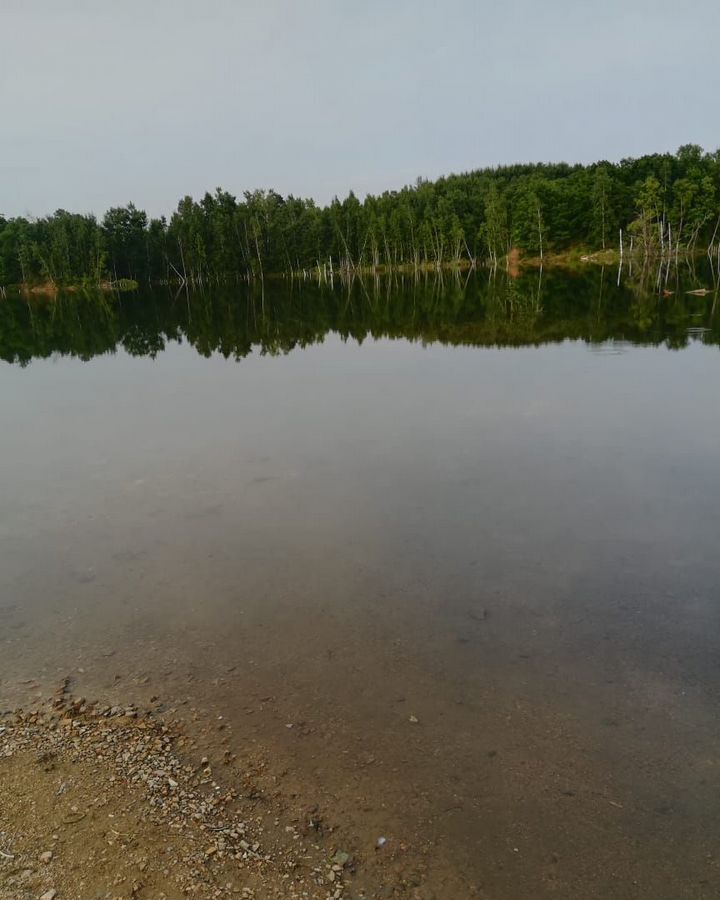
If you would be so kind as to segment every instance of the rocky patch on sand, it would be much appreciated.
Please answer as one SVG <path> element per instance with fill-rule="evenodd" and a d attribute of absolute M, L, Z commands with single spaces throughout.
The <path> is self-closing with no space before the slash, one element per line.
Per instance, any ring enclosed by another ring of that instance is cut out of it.
<path fill-rule="evenodd" d="M 369 893 L 352 881 L 362 863 L 349 848 L 338 846 L 315 812 L 309 809 L 303 821 L 283 821 L 283 807 L 253 790 L 251 773 L 240 771 L 229 751 L 220 761 L 192 757 L 182 726 L 136 707 L 106 706 L 70 696 L 66 681 L 52 700 L 31 711 L 5 711 L 0 717 L 0 895 L 6 900 L 124 900 L 239 897 L 254 900 L 279 897 L 301 900 L 339 900 L 352 897 L 396 896 L 395 890 Z"/>

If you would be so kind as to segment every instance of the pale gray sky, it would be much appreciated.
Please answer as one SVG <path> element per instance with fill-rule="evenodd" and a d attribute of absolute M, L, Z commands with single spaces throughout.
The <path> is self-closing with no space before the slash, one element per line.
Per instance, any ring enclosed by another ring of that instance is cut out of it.
<path fill-rule="evenodd" d="M 326 201 L 353 188 L 359 195 L 399 187 L 420 175 L 429 177 L 493 164 L 532 160 L 594 161 L 675 149 L 689 141 L 715 150 L 720 144 L 718 123 L 720 8 L 719 0 L 607 0 L 593 4 L 577 0 L 362 0 L 0 0 L 0 213 L 42 215 L 59 207 L 101 213 L 109 206 L 133 201 L 153 214 L 169 213 L 186 192 L 197 196 L 220 185 L 234 193 L 262 186 Z"/>

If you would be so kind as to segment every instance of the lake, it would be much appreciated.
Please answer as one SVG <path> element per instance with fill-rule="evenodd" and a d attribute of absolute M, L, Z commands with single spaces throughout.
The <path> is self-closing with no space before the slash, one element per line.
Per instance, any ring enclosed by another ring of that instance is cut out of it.
<path fill-rule="evenodd" d="M 700 898 L 720 894 L 720 741 L 718 644 L 720 636 L 720 321 L 716 294 L 700 297 L 685 292 L 710 280 L 685 273 L 668 296 L 595 267 L 579 275 L 531 272 L 510 280 L 502 272 L 391 277 L 329 286 L 307 280 L 212 286 L 191 293 L 160 288 L 136 294 L 0 300 L 0 650 L 0 708 L 48 694 L 69 674 L 77 692 L 119 702 L 157 703 L 190 720 L 225 723 L 234 743 L 262 751 L 292 803 L 319 805 L 348 846 L 372 859 L 377 836 L 386 836 L 437 898 Z"/>

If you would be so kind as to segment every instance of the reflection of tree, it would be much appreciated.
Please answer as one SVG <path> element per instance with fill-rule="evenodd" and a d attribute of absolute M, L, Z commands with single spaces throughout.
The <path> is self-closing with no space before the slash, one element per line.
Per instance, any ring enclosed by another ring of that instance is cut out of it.
<path fill-rule="evenodd" d="M 75 356 L 86 361 L 99 354 L 114 351 L 119 338 L 116 300 L 82 293 L 68 295 L 59 295 L 56 299 L 27 301 L 21 298 L 8 298 L 0 304 L 0 356 L 7 361 L 25 363 L 35 357 L 47 357 L 55 353 Z"/>
<path fill-rule="evenodd" d="M 720 323 L 711 315 L 713 298 L 685 295 L 681 273 L 676 292 L 665 298 L 635 282 L 619 289 L 602 271 L 589 270 L 581 275 L 532 272 L 511 280 L 502 273 L 406 275 L 338 283 L 336 290 L 326 283 L 266 280 L 264 286 L 255 284 L 190 292 L 114 296 L 86 293 L 64 294 L 53 300 L 9 297 L 0 303 L 0 358 L 21 364 L 57 353 L 85 359 L 122 348 L 131 355 L 155 357 L 170 342 L 188 341 L 203 357 L 216 353 L 239 360 L 253 351 L 277 356 L 322 341 L 329 332 L 361 342 L 367 338 L 399 338 L 456 345 L 483 346 L 520 346 L 572 339 L 594 342 L 612 338 L 679 347 L 688 343 L 688 328 L 707 327 L 702 340 L 720 344 Z"/>

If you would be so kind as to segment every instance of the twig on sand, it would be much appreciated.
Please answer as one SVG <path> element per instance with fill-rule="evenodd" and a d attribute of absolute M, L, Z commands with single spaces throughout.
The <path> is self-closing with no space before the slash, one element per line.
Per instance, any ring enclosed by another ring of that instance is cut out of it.
<path fill-rule="evenodd" d="M 61 822 L 62 825 L 72 825 L 77 823 L 81 821 L 88 815 L 84 813 L 80 815 L 73 818 L 66 819 Z"/>

